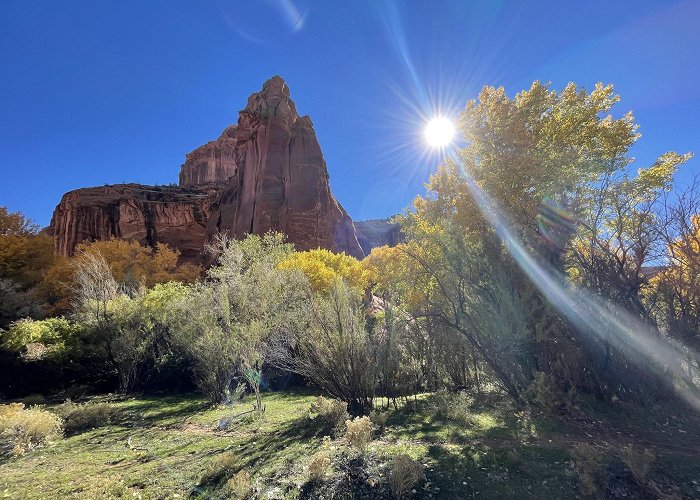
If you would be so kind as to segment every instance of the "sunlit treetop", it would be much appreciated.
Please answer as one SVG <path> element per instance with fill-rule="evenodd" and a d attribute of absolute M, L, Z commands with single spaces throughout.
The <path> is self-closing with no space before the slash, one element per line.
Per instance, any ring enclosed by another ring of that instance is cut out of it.
<path fill-rule="evenodd" d="M 0 206 L 0 236 L 10 235 L 23 236 L 35 234 L 39 232 L 39 226 L 25 216 L 20 212 L 10 212 L 6 207 Z"/>
<path fill-rule="evenodd" d="M 138 242 L 115 239 L 104 241 L 80 244 L 77 248 L 75 259 L 79 261 L 84 254 L 100 254 L 108 264 L 116 280 L 122 283 L 128 282 L 134 285 L 143 285 L 149 288 L 158 283 L 164 283 L 170 281 L 192 282 L 199 278 L 202 271 L 200 267 L 189 263 L 179 263 L 180 251 L 171 249 L 168 245 L 160 243 L 154 248 L 142 246 Z"/>
<path fill-rule="evenodd" d="M 351 288 L 360 292 L 364 291 L 368 282 L 368 277 L 360 262 L 355 258 L 344 253 L 334 253 L 325 249 L 316 249 L 307 251 L 293 253 L 280 263 L 280 269 L 298 269 L 307 277 L 313 290 L 326 292 L 336 280 L 341 279 L 345 280 Z"/>

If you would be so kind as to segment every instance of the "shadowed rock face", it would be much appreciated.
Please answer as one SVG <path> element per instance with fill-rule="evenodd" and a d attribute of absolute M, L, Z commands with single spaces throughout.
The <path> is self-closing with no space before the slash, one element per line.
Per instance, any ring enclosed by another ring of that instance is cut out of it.
<path fill-rule="evenodd" d="M 278 75 L 266 82 L 261 91 L 250 96 L 246 108 L 239 113 L 238 124 L 225 129 L 221 136 L 188 154 L 180 172 L 180 188 L 162 188 L 131 184 L 81 189 L 67 193 L 56 208 L 50 228 L 56 239 L 56 253 L 70 256 L 79 242 L 108 239 L 114 237 L 137 240 L 145 244 L 166 243 L 180 250 L 184 259 L 197 260 L 206 241 L 217 232 L 227 232 L 239 239 L 250 233 L 262 234 L 271 230 L 284 232 L 299 250 L 321 247 L 362 258 L 364 253 L 358 242 L 352 220 L 331 193 L 326 165 L 310 117 L 298 115 L 285 82 Z"/>
<path fill-rule="evenodd" d="M 364 252 L 368 255 L 373 248 L 386 245 L 391 246 L 395 246 L 404 241 L 404 236 L 401 232 L 401 226 L 397 223 L 390 222 L 390 219 L 376 219 L 363 221 L 354 222 L 357 238 Z"/>
<path fill-rule="evenodd" d="M 172 187 L 155 187 L 136 184 L 127 184 L 80 189 L 66 193 L 54 212 L 50 227 L 55 239 L 55 252 L 60 255 L 72 255 L 77 245 L 84 241 L 106 240 L 114 237 L 138 241 L 145 246 L 162 242 L 180 250 L 183 259 L 193 261 L 200 260 L 202 248 L 207 238 L 207 221 L 217 192 L 204 189 Z"/>
<path fill-rule="evenodd" d="M 186 155 L 186 162 L 182 165 L 179 177 L 179 186 L 223 185 L 236 173 L 235 147 L 237 143 L 236 126 L 229 126 L 216 141 L 211 141 Z"/>

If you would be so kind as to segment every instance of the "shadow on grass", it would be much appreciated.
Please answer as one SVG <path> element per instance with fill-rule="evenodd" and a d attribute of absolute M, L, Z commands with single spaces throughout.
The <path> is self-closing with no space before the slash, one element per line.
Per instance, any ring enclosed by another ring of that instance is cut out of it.
<path fill-rule="evenodd" d="M 513 497 L 558 498 L 568 498 L 576 495 L 576 479 L 568 472 L 565 464 L 568 454 L 563 450 L 544 449 L 536 447 L 483 445 L 475 444 L 463 447 L 436 445 L 429 446 L 428 453 L 430 467 L 426 475 L 431 484 L 439 489 L 440 497 L 451 498 L 509 498 Z M 419 494 L 417 498 L 427 498 L 429 494 Z"/>
<path fill-rule="evenodd" d="M 289 468 L 294 466 L 314 452 L 309 450 L 309 444 L 312 448 L 324 436 L 329 435 L 330 431 L 329 426 L 319 420 L 306 417 L 301 417 L 278 425 L 273 431 L 261 432 L 228 450 L 222 450 L 214 456 L 209 469 L 204 475 L 199 484 L 192 490 L 192 495 L 207 498 L 225 483 L 227 479 L 241 471 L 245 471 L 254 476 L 259 472 L 262 467 L 272 467 L 277 471 L 275 475 L 283 476 L 289 473 Z"/>

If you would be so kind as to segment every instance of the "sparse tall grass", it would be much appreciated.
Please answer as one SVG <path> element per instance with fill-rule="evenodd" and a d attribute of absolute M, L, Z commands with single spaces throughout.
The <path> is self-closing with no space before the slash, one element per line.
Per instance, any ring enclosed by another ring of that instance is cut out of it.
<path fill-rule="evenodd" d="M 37 407 L 26 408 L 20 402 L 7 405 L 0 405 L 0 452 L 20 455 L 46 444 L 52 440 L 60 438 L 63 432 L 63 422 L 59 416 Z"/>
<path fill-rule="evenodd" d="M 395 499 L 400 500 L 408 495 L 417 483 L 425 478 L 425 474 L 422 465 L 411 458 L 407 455 L 401 454 L 395 457 L 391 472 L 390 481 L 391 492 Z"/>
<path fill-rule="evenodd" d="M 67 433 L 74 433 L 89 429 L 106 426 L 114 422 L 120 413 L 118 409 L 109 403 L 103 402 L 78 404 L 68 401 L 58 407 L 56 411 L 64 420 L 64 428 Z"/>

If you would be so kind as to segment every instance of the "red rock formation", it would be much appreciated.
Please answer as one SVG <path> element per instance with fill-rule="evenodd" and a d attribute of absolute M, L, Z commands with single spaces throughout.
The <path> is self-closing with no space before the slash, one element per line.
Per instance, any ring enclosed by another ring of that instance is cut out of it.
<path fill-rule="evenodd" d="M 137 240 L 145 244 L 164 242 L 180 250 L 184 258 L 197 259 L 207 239 L 218 231 L 225 231 L 240 239 L 251 233 L 261 234 L 271 230 L 284 232 L 297 249 L 325 248 L 359 257 L 365 255 L 357 240 L 352 220 L 331 194 L 327 170 L 310 118 L 299 116 L 284 81 L 278 76 L 266 81 L 261 92 L 250 95 L 246 108 L 239 114 L 238 126 L 229 126 L 216 141 L 211 141 L 188 154 L 180 172 L 180 188 L 149 187 L 133 184 L 81 189 L 67 193 L 55 210 L 50 229 L 56 237 L 56 253 L 70 256 L 79 242 L 117 237 Z"/>
<path fill-rule="evenodd" d="M 58 255 L 73 255 L 76 245 L 85 241 L 107 240 L 113 237 L 138 241 L 145 245 L 154 245 L 160 241 L 180 250 L 183 260 L 198 260 L 207 237 L 206 225 L 210 212 L 210 208 L 217 192 L 194 188 L 147 186 L 135 184 L 109 186 L 79 189 L 65 194 L 54 212 L 50 227 L 55 239 L 55 250 Z"/>
<path fill-rule="evenodd" d="M 237 141 L 236 136 L 236 126 L 231 126 L 226 129 L 216 141 L 211 141 L 186 155 L 186 161 L 181 167 L 179 178 L 179 185 L 184 186 L 209 185 L 222 185 L 228 182 L 236 171 L 236 162 L 234 152 Z"/>
<path fill-rule="evenodd" d="M 298 115 L 287 86 L 280 77 L 276 76 L 266 82 L 261 92 L 251 95 L 245 109 L 240 112 L 237 128 L 229 128 L 235 136 L 235 160 L 237 167 L 234 175 L 229 180 L 210 221 L 210 231 L 229 231 L 238 239 L 249 233 L 261 234 L 271 230 L 284 232 L 297 249 L 325 248 L 359 257 L 364 255 L 356 237 L 352 220 L 331 194 L 326 165 L 310 117 Z"/>

